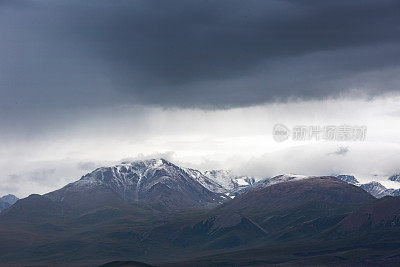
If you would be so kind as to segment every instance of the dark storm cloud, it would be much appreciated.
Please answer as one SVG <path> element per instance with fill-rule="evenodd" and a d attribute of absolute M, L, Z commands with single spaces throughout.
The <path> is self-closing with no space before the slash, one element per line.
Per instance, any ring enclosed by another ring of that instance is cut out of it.
<path fill-rule="evenodd" d="M 41 110 L 47 108 L 104 105 L 112 105 L 118 103 L 134 103 L 173 106 L 219 107 L 246 106 L 274 101 L 283 101 L 293 98 L 315 99 L 334 97 L 354 89 L 371 96 L 398 90 L 399 86 L 398 74 L 400 58 L 400 6 L 398 0 L 280 1 L 110 1 L 103 0 L 95 1 L 4 1 L 0 3 L 0 18 L 1 44 L 0 65 L 1 107 L 8 110 L 29 107 Z"/>

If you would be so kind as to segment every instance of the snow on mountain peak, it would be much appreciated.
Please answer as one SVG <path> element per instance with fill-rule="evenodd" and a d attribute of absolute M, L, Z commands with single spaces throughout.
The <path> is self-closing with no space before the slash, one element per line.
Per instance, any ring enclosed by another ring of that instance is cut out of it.
<path fill-rule="evenodd" d="M 307 176 L 296 174 L 284 174 L 276 176 L 275 176 L 271 178 L 267 178 L 262 180 L 255 185 L 258 188 L 264 188 L 273 185 L 286 182 L 301 180 L 309 178 L 311 178 L 311 176 Z"/>
<path fill-rule="evenodd" d="M 208 177 L 199 171 L 194 169 L 187 168 L 183 168 L 193 179 L 197 181 L 210 191 L 218 193 L 227 193 L 228 191 L 227 189 L 220 184 L 209 177 Z"/>
<path fill-rule="evenodd" d="M 375 197 L 377 198 L 381 198 L 387 196 L 399 196 L 400 194 L 400 189 L 387 188 L 387 187 L 380 182 L 376 181 L 374 181 L 362 184 L 352 175 L 337 175 L 336 177 L 341 180 L 345 182 L 353 185 L 358 186 Z"/>
<path fill-rule="evenodd" d="M 357 185 L 359 184 L 359 181 L 352 175 L 347 175 L 341 174 L 343 175 L 337 175 L 336 177 L 341 180 L 350 184 Z"/>
<path fill-rule="evenodd" d="M 76 182 L 76 186 L 92 186 L 105 184 L 115 188 L 124 188 L 124 190 L 128 187 L 130 188 L 136 186 L 138 191 L 144 178 L 147 180 L 158 172 L 160 177 L 155 181 L 150 182 L 147 187 L 152 186 L 159 181 L 161 183 L 165 180 L 174 178 L 178 173 L 180 168 L 165 160 L 160 158 L 161 159 L 151 159 L 128 162 L 124 162 L 107 167 L 101 167 L 86 175 Z"/>
<path fill-rule="evenodd" d="M 145 167 L 151 167 L 155 168 L 160 167 L 164 164 L 173 164 L 168 161 L 162 158 L 155 158 L 153 159 L 140 160 L 132 161 L 126 161 L 122 162 L 119 164 L 115 165 L 115 167 L 130 167 L 136 165 L 141 165 Z"/>
<path fill-rule="evenodd" d="M 364 184 L 361 184 L 360 187 L 372 195 L 377 198 L 381 198 L 385 196 L 399 196 L 400 194 L 400 190 L 393 189 L 387 188 L 380 183 L 376 181 L 372 181 L 372 182 Z"/>
<path fill-rule="evenodd" d="M 389 181 L 400 182 L 400 174 L 394 174 L 396 175 L 392 175 L 392 176 L 388 178 Z"/>
<path fill-rule="evenodd" d="M 253 177 L 247 176 L 242 176 L 236 175 L 230 170 L 211 170 L 209 171 L 205 171 L 204 174 L 206 176 L 223 186 L 226 190 L 230 192 L 239 190 L 244 187 L 247 187 L 255 183 L 257 179 Z"/>

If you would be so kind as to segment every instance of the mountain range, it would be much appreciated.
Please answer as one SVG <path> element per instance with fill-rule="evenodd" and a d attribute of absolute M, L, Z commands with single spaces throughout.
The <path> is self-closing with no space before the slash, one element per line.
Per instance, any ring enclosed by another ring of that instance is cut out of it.
<path fill-rule="evenodd" d="M 400 235 L 400 197 L 387 196 L 379 199 L 372 195 L 351 176 L 337 176 L 310 177 L 291 174 L 262 179 L 234 175 L 228 171 L 217 171 L 203 172 L 178 166 L 164 159 L 151 159 L 142 161 L 126 162 L 108 167 L 101 167 L 58 190 L 42 195 L 32 195 L 17 202 L 0 213 L 0 265 L 49 265 L 122 266 L 127 263 L 133 266 L 148 266 L 143 263 L 158 266 L 248 266 L 273 264 L 306 265 L 333 264 L 346 265 L 387 265 L 396 264 L 400 258 L 400 247 L 398 243 Z"/>

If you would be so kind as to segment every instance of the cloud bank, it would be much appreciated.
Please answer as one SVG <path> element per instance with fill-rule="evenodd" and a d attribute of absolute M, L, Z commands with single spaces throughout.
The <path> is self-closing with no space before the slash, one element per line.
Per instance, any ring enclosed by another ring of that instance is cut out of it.
<path fill-rule="evenodd" d="M 172 107 L 222 108 L 257 105 L 268 102 L 296 99 L 322 99 L 354 94 L 368 97 L 390 93 L 397 93 L 399 89 L 400 35 L 400 4 L 395 0 L 290 1 L 205 1 L 111 1 L 107 0 L 91 1 L 63 0 L 54 2 L 45 0 L 34 1 L 26 0 L 17 2 L 4 0 L 0 4 L 0 29 L 2 33 L 0 45 L 0 75 L 1 96 L 0 107 L 12 111 L 16 109 L 54 110 L 60 108 L 104 106 L 131 103 Z"/>

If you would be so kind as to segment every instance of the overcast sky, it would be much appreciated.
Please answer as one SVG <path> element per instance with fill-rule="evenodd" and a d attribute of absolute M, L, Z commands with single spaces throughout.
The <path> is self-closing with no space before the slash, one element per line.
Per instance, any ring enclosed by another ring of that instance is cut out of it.
<path fill-rule="evenodd" d="M 75 180 L 95 167 L 128 158 L 163 156 L 181 164 L 202 169 L 226 168 L 263 177 L 288 172 L 316 175 L 342 173 L 356 174 L 360 180 L 382 179 L 400 169 L 400 2 L 396 0 L 335 0 L 227 1 L 77 0 L 0 0 L 0 168 L 0 194 L 13 193 L 23 197 L 31 193 L 43 193 Z M 297 125 L 365 125 L 368 129 L 365 142 L 274 142 L 271 133 L 275 123 L 282 123 L 290 127 Z"/>

